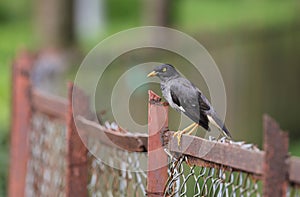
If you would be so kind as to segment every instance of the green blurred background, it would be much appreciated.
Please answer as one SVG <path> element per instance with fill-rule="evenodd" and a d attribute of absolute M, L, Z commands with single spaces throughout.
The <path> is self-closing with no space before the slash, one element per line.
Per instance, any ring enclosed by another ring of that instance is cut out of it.
<path fill-rule="evenodd" d="M 56 36 L 55 28 L 48 31 L 47 18 L 51 18 L 51 10 L 56 10 L 53 4 L 47 5 L 46 1 L 33 1 L 1 0 L 0 5 L 0 145 L 0 196 L 5 196 L 9 163 L 9 140 L 11 101 L 11 69 L 12 61 L 17 51 L 24 48 L 36 51 L 48 47 L 49 43 L 60 50 L 74 48 L 84 54 L 105 37 L 125 29 L 143 25 L 165 25 L 187 33 L 197 39 L 209 52 L 219 67 L 224 79 L 227 95 L 228 110 L 226 120 L 228 127 L 232 130 L 236 140 L 244 140 L 261 146 L 262 140 L 262 113 L 268 113 L 278 121 L 283 129 L 290 132 L 290 154 L 300 156 L 300 127 L 297 123 L 299 120 L 300 102 L 300 2 L 296 0 L 261 0 L 225 1 L 213 0 L 209 1 L 189 0 L 162 1 L 138 0 L 119 1 L 115 0 L 103 1 L 95 5 L 101 6 L 98 23 L 102 23 L 95 29 L 94 33 L 86 34 L 79 29 L 76 34 L 72 24 L 64 27 L 68 34 L 54 42 L 48 38 Z M 67 79 L 72 79 L 79 64 L 73 63 L 70 74 L 67 74 Z M 89 15 L 79 15 L 84 25 L 89 19 Z M 73 3 L 71 0 L 65 0 L 65 5 L 60 7 L 67 7 Z M 132 114 L 145 113 L 146 108 L 140 112 L 132 110 Z M 64 20 L 61 10 L 56 14 Z M 187 70 L 185 74 L 192 76 L 192 71 Z M 102 105 L 106 106 L 107 102 L 104 97 Z M 123 72 L 111 69 L 113 73 Z M 108 84 L 113 84 L 115 80 L 111 80 Z M 146 94 L 146 88 L 141 93 Z M 73 28 L 71 32 L 67 27 Z M 133 62 L 127 63 L 133 66 Z M 50 12 L 43 12 L 43 9 Z M 83 58 L 79 57 L 78 62 Z M 59 1 L 55 1 L 59 6 Z"/>

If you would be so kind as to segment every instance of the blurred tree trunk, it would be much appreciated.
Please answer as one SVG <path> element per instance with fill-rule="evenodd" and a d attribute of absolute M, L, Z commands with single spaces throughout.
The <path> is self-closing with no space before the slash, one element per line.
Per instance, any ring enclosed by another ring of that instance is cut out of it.
<path fill-rule="evenodd" d="M 35 16 L 35 24 L 39 48 L 37 57 L 34 66 L 34 71 L 32 77 L 33 85 L 38 88 L 53 94 L 63 95 L 65 91 L 65 81 L 67 74 L 80 60 L 81 55 L 76 46 L 74 18 L 74 0 L 36 0 L 34 4 Z"/>
<path fill-rule="evenodd" d="M 36 26 L 39 42 L 43 48 L 47 47 L 48 48 L 67 48 L 73 45 L 75 41 L 74 32 L 73 14 L 74 0 L 35 0 L 35 18 Z"/>
<path fill-rule="evenodd" d="M 173 0 L 144 0 L 143 3 L 143 8 L 142 19 L 144 24 L 147 25 L 167 26 L 169 26 L 172 24 L 173 14 L 173 6 L 175 1 Z"/>

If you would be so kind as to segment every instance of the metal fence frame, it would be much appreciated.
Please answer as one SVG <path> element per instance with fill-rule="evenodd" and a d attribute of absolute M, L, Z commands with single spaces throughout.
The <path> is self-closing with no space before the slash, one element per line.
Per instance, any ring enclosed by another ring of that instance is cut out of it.
<path fill-rule="evenodd" d="M 129 151 L 138 152 L 148 152 L 148 168 L 153 169 L 157 164 L 165 166 L 152 171 L 148 171 L 147 178 L 147 195 L 151 197 L 158 196 L 162 196 L 165 184 L 168 178 L 168 155 L 162 150 L 166 148 L 173 153 L 183 154 L 188 157 L 191 164 L 211 167 L 226 166 L 236 170 L 253 174 L 263 180 L 263 196 L 285 196 L 288 185 L 300 185 L 300 158 L 288 156 L 288 134 L 281 131 L 279 125 L 266 114 L 263 119 L 264 124 L 264 151 L 251 151 L 235 146 L 211 141 L 197 137 L 182 135 L 182 142 L 179 148 L 177 144 L 177 139 L 172 136 L 173 132 L 168 130 L 168 105 L 161 102 L 159 97 L 149 90 L 149 97 L 148 128 L 149 138 L 145 135 L 134 135 L 117 133 L 98 125 L 94 122 L 77 116 L 80 124 L 75 127 L 72 108 L 72 102 L 78 102 L 84 106 L 88 106 L 87 99 L 81 91 L 75 91 L 81 94 L 78 101 L 72 101 L 72 93 L 75 89 L 71 83 L 68 89 L 69 93 L 67 99 L 57 97 L 43 93 L 32 87 L 30 78 L 34 60 L 34 56 L 27 52 L 20 52 L 13 64 L 12 121 L 9 178 L 8 190 L 9 196 L 14 197 L 25 196 L 27 162 L 29 158 L 29 146 L 28 139 L 30 128 L 30 121 L 33 111 L 37 111 L 59 119 L 67 124 L 67 138 L 66 142 L 68 147 L 66 159 L 67 166 L 66 185 L 65 191 L 67 196 L 88 196 L 87 187 L 88 181 L 87 164 L 87 155 L 88 151 L 82 142 L 77 132 L 77 129 L 90 130 L 97 130 L 102 135 L 109 136 L 113 143 Z M 213 142 L 213 148 L 206 154 L 202 154 L 199 147 L 211 146 Z M 164 125 L 161 129 L 158 125 Z"/>

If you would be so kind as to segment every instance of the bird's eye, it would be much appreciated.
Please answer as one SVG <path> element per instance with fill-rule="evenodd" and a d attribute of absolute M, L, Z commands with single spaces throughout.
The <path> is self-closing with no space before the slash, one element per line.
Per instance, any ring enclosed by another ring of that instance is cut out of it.
<path fill-rule="evenodd" d="M 165 72 L 167 71 L 167 68 L 163 68 L 162 71 Z"/>

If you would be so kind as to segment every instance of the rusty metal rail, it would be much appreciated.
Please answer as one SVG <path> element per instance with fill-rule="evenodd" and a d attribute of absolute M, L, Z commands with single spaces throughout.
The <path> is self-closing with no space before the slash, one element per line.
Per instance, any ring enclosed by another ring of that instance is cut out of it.
<path fill-rule="evenodd" d="M 288 165 L 289 166 L 288 173 L 289 181 L 292 183 L 300 185 L 300 159 L 299 157 L 295 157 L 293 156 L 289 158 Z"/>
<path fill-rule="evenodd" d="M 191 164 L 211 166 L 209 167 L 227 166 L 235 170 L 248 172 L 260 177 L 262 176 L 264 172 L 263 167 L 265 151 L 254 151 L 243 148 L 238 145 L 219 142 L 221 141 L 212 141 L 195 136 L 183 135 L 181 146 L 178 146 L 177 139 L 173 137 L 173 131 L 169 131 L 170 139 L 168 146 L 169 151 L 189 156 Z M 97 133 L 96 139 L 98 139 L 107 146 L 118 147 L 121 149 L 125 149 L 132 152 L 147 152 L 148 136 L 144 134 L 121 133 L 121 132 L 111 130 L 93 121 L 88 120 L 83 117 L 78 117 L 78 130 L 87 131 L 91 133 Z M 300 158 L 292 156 L 294 157 L 287 157 L 285 161 L 289 167 L 288 170 L 288 179 L 290 183 L 300 184 Z M 109 141 L 104 139 L 109 138 Z"/>
<path fill-rule="evenodd" d="M 263 171 L 262 167 L 264 158 L 264 151 L 253 151 L 244 149 L 239 146 L 227 143 L 223 143 L 216 141 L 210 141 L 199 137 L 183 135 L 182 142 L 179 147 L 177 143 L 177 138 L 171 137 L 169 144 L 169 149 L 170 151 L 198 158 L 204 161 L 210 162 L 216 164 L 222 164 L 223 166 L 227 166 L 237 170 L 244 171 L 259 175 L 262 175 Z"/>
<path fill-rule="evenodd" d="M 170 151 L 190 156 L 190 160 L 191 164 L 201 165 L 205 165 L 211 167 L 222 167 L 226 166 L 238 171 L 242 171 L 251 173 L 261 178 L 265 172 L 263 168 L 265 153 L 264 151 L 255 151 L 244 149 L 237 145 L 219 142 L 217 141 L 210 141 L 206 139 L 200 138 L 196 136 L 192 136 L 182 135 L 182 142 L 179 147 L 177 143 L 177 138 L 171 137 L 169 143 L 168 148 Z M 296 157 L 290 157 L 289 158 L 287 154 L 283 161 L 286 165 L 287 172 L 286 173 L 288 181 L 292 184 L 296 184 L 300 185 L 300 158 Z M 275 164 L 271 161 L 267 161 L 268 164 Z M 275 122 L 268 118 L 268 121 Z M 277 134 L 272 133 L 271 137 Z M 280 177 L 285 178 L 285 175 Z"/>
<path fill-rule="evenodd" d="M 32 88 L 31 99 L 32 99 L 31 103 L 34 110 L 45 114 L 51 116 L 56 117 L 62 121 L 66 121 L 66 115 L 68 111 L 68 100 L 65 98 L 60 97 L 52 95 L 42 91 L 35 88 Z"/>
<path fill-rule="evenodd" d="M 71 82 L 68 87 L 68 113 L 67 120 L 67 133 L 66 137 L 67 143 L 66 174 L 66 196 L 81 196 L 83 197 L 88 196 L 87 188 L 81 185 L 88 185 L 88 159 L 87 155 L 88 151 L 86 147 L 82 142 L 81 138 L 78 133 L 74 121 L 72 103 L 77 102 L 84 106 L 88 105 L 87 100 L 85 99 L 80 99 L 85 96 L 78 97 L 81 101 L 74 101 L 72 95 L 75 88 Z"/>
<path fill-rule="evenodd" d="M 87 133 L 89 136 L 94 138 L 98 140 L 102 143 L 108 146 L 115 147 L 124 150 L 124 149 L 131 152 L 147 152 L 148 146 L 148 137 L 146 134 L 138 133 L 133 133 L 135 134 L 128 132 L 126 133 L 115 130 L 109 129 L 93 121 L 88 120 L 81 116 L 77 117 L 77 128 L 82 134 Z"/>
<path fill-rule="evenodd" d="M 29 153 L 28 138 L 29 134 L 30 124 L 32 113 L 31 108 L 30 97 L 31 83 L 29 79 L 29 74 L 33 64 L 32 56 L 27 52 L 21 52 L 16 59 L 13 64 L 13 75 L 12 106 L 12 126 L 10 143 L 11 147 L 10 152 L 10 162 L 8 192 L 9 196 L 20 196 L 24 195 L 26 182 L 25 181 L 26 179 L 27 161 Z"/>
<path fill-rule="evenodd" d="M 161 102 L 159 97 L 151 91 L 149 91 L 148 117 L 148 132 L 149 136 L 148 141 L 148 174 L 147 181 L 148 179 L 147 188 L 147 195 L 151 197 L 162 196 L 164 191 L 164 185 L 166 184 L 168 177 L 168 159 L 167 155 L 164 151 L 162 137 L 164 133 L 168 130 L 168 106 Z"/>

